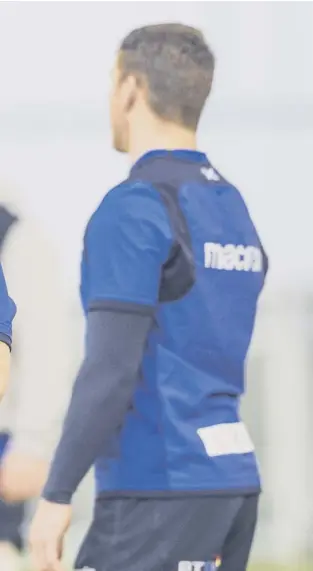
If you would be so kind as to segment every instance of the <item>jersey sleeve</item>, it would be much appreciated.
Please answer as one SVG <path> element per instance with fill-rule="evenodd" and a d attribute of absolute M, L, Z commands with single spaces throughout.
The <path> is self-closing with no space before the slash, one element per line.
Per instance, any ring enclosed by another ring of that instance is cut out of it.
<path fill-rule="evenodd" d="M 0 340 L 10 346 L 12 341 L 12 322 L 16 313 L 16 307 L 12 299 L 9 297 L 1 263 L 0 266 Z"/>
<path fill-rule="evenodd" d="M 88 227 L 85 240 L 88 290 L 87 299 L 87 310 L 103 307 L 120 308 L 124 309 L 126 304 L 134 307 L 136 311 L 148 311 L 154 308 L 158 300 L 160 282 L 163 264 L 167 260 L 172 243 L 171 231 L 165 208 L 156 190 L 145 186 L 133 187 L 125 187 L 111 191 L 91 220 Z"/>

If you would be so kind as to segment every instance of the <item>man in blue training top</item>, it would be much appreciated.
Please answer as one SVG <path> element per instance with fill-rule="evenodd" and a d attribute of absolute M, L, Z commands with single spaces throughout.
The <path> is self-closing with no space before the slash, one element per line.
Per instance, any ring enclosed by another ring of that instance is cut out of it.
<path fill-rule="evenodd" d="M 80 293 L 87 320 L 86 356 L 77 378 L 62 435 L 30 534 L 34 564 L 37 571 L 60 571 L 63 537 L 70 522 L 72 497 L 83 476 L 95 463 L 97 496 L 93 520 L 76 562 L 76 568 L 100 571 L 181 571 L 202 570 L 245 571 L 255 528 L 260 481 L 252 443 L 239 415 L 239 402 L 244 389 L 244 365 L 253 330 L 257 304 L 267 269 L 267 260 L 256 231 L 240 193 L 215 170 L 204 153 L 197 151 L 196 129 L 213 80 L 214 58 L 200 31 L 177 23 L 143 27 L 130 33 L 122 43 L 114 70 L 111 116 L 115 150 L 128 153 L 133 164 L 128 179 L 109 192 L 89 222 L 85 234 Z"/>
<path fill-rule="evenodd" d="M 16 313 L 16 307 L 13 301 L 8 294 L 5 278 L 3 272 L 2 266 L 0 263 L 0 400 L 5 394 L 9 378 L 10 366 L 10 355 L 12 340 L 12 323 Z M 1 447 L 2 443 L 0 437 L 0 454 L 1 452 Z"/>

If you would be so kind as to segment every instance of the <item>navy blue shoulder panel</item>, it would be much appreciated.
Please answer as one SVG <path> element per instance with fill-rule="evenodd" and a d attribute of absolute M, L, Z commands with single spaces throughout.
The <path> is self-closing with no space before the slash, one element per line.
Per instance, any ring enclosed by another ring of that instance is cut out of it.
<path fill-rule="evenodd" d="M 185 296 L 195 284 L 195 267 L 190 234 L 186 220 L 179 203 L 179 191 L 182 183 L 186 181 L 186 176 L 192 180 L 191 171 L 193 164 L 172 160 L 166 157 L 156 157 L 139 164 L 133 168 L 129 180 L 144 182 L 154 187 L 159 193 L 168 214 L 174 236 L 174 242 L 167 260 L 163 266 L 158 300 L 162 303 L 175 301 Z"/>
<path fill-rule="evenodd" d="M 16 216 L 12 215 L 5 207 L 1 206 L 0 207 L 0 253 L 2 249 L 8 232 L 13 224 L 18 220 Z"/>
<path fill-rule="evenodd" d="M 159 193 L 167 210 L 174 236 L 174 242 L 169 255 L 168 259 L 163 266 L 159 295 L 159 302 L 168 302 L 177 300 L 183 297 L 187 294 L 194 284 L 195 280 L 194 262 L 190 235 L 186 220 L 180 207 L 178 197 L 179 189 L 169 184 L 163 183 L 164 184 L 153 185 Z"/>

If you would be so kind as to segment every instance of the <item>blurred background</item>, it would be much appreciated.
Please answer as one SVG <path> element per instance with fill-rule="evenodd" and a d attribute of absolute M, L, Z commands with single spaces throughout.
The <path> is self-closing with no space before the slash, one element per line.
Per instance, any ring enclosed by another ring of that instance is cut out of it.
<path fill-rule="evenodd" d="M 119 42 L 130 29 L 145 24 L 173 20 L 201 27 L 216 55 L 217 67 L 214 88 L 200 128 L 199 145 L 223 174 L 242 190 L 270 258 L 270 274 L 260 305 L 260 312 L 247 367 L 248 393 L 242 408 L 258 449 L 264 484 L 259 526 L 253 553 L 252 570 L 313 570 L 313 419 L 312 415 L 313 273 L 313 2 L 187 2 L 0 2 L 0 199 L 36 225 L 53 255 L 53 271 L 58 272 L 66 308 L 66 318 L 70 333 L 71 371 L 78 367 L 82 352 L 83 322 L 78 300 L 79 266 L 84 228 L 89 216 L 107 190 L 126 176 L 129 165 L 126 158 L 111 151 L 107 101 L 111 69 Z M 75 503 L 75 521 L 67 543 L 70 557 L 89 522 L 92 496 L 92 480 L 90 476 L 82 486 Z M 68 375 L 69 388 L 75 373 Z"/>

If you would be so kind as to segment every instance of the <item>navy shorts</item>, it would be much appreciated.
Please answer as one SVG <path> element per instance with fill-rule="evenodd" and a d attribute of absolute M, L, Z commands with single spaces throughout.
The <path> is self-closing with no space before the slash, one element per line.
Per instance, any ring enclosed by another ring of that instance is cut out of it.
<path fill-rule="evenodd" d="M 258 494 L 249 496 L 227 497 L 213 496 L 174 498 L 123 498 L 117 499 L 97 498 L 93 520 L 76 560 L 75 569 L 87 569 L 93 571 L 212 571 L 218 568 L 218 571 L 246 571 L 257 519 Z"/>

